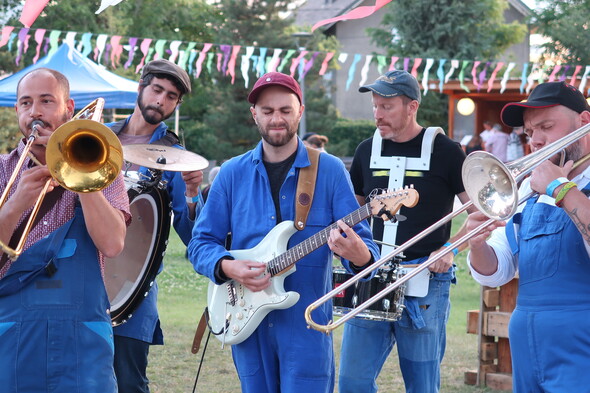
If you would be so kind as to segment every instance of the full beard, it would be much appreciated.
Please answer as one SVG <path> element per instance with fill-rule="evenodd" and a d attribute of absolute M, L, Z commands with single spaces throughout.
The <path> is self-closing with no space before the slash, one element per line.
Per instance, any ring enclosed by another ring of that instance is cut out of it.
<path fill-rule="evenodd" d="M 259 132 L 264 141 L 265 141 L 270 145 L 276 147 L 280 147 L 285 145 L 292 140 L 295 136 L 297 131 L 296 127 L 292 127 L 289 125 L 284 125 L 285 130 L 286 128 L 286 133 L 280 132 L 282 133 L 272 132 L 262 127 L 263 126 L 258 125 Z M 274 126 L 269 124 L 268 128 L 272 128 Z"/>
<path fill-rule="evenodd" d="M 144 119 L 148 123 L 152 125 L 156 125 L 163 121 L 167 119 L 172 115 L 173 111 L 167 114 L 164 113 L 159 107 L 150 105 L 144 105 L 141 95 L 138 101 L 138 105 Z"/>

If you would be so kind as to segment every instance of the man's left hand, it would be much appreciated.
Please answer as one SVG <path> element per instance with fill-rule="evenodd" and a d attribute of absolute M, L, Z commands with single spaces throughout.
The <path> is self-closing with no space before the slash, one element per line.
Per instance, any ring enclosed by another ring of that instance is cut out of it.
<path fill-rule="evenodd" d="M 199 188 L 203 180 L 203 173 L 200 169 L 196 171 L 182 172 L 182 177 L 186 185 L 186 196 L 191 197 L 197 196 L 199 192 Z"/>
<path fill-rule="evenodd" d="M 337 254 L 353 263 L 356 266 L 361 267 L 368 263 L 371 259 L 371 254 L 366 245 L 355 231 L 341 220 L 337 221 L 338 229 L 331 229 L 328 241 L 328 245 L 331 250 Z"/>
<path fill-rule="evenodd" d="M 448 271 L 453 264 L 454 256 L 453 251 L 448 251 L 450 252 L 429 266 L 429 270 L 434 273 L 444 273 Z M 441 251 L 447 247 L 441 247 L 441 248 L 431 253 L 429 257 L 431 257 Z"/>

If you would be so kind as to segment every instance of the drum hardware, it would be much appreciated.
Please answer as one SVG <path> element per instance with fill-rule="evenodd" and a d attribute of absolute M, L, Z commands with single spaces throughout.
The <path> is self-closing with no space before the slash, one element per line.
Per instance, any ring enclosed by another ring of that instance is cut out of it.
<path fill-rule="evenodd" d="M 118 139 L 109 128 L 99 122 L 104 106 L 104 98 L 98 98 L 81 110 L 69 121 L 61 125 L 51 134 L 46 147 L 45 159 L 51 175 L 63 188 L 79 193 L 87 193 L 101 190 L 113 182 L 120 173 L 122 165 L 122 146 Z M 7 244 L 0 242 L 1 249 L 11 260 L 15 260 L 22 254 L 25 242 L 51 182 L 51 178 L 46 183 L 37 200 L 21 237 L 15 249 L 10 248 Z M 0 206 L 4 205 L 26 158 L 32 154 L 30 151 L 35 140 L 38 136 L 38 126 L 45 124 L 41 121 L 37 120 L 33 122 L 32 132 L 28 138 L 23 152 L 12 174 L 0 199 Z"/>
<path fill-rule="evenodd" d="M 453 250 L 471 239 L 495 221 L 509 219 L 517 210 L 518 206 L 534 196 L 534 191 L 519 199 L 518 184 L 542 163 L 587 135 L 590 131 L 590 124 L 586 124 L 575 131 L 548 145 L 526 156 L 506 164 L 488 152 L 478 151 L 468 154 L 462 168 L 462 177 L 466 192 L 470 198 L 470 201 L 441 219 L 368 267 L 309 305 L 305 311 L 305 318 L 309 327 L 327 334 L 364 311 L 370 306 L 404 284 Z M 446 223 L 473 206 L 490 218 L 488 220 L 437 253 L 397 281 L 363 303 L 337 321 L 321 325 L 312 320 L 311 312 L 343 291 L 378 269 L 395 256 L 409 248 Z M 576 161 L 572 170 L 588 159 L 590 154 Z"/>

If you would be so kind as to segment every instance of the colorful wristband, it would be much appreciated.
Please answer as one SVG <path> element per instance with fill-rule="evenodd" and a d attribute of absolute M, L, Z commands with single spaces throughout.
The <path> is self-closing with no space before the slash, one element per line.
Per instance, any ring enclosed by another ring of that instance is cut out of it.
<path fill-rule="evenodd" d="M 458 248 L 454 248 L 452 251 L 455 257 L 459 252 Z M 452 245 L 452 243 L 448 242 L 443 245 L 444 247 L 448 247 Z"/>
<path fill-rule="evenodd" d="M 191 197 L 185 195 L 186 203 L 197 203 L 199 199 L 199 194 L 195 195 L 197 196 Z"/>
<path fill-rule="evenodd" d="M 556 206 L 561 207 L 563 203 L 563 200 L 567 193 L 572 189 L 578 186 L 577 185 L 577 184 L 573 182 L 567 182 L 562 188 L 559 192 L 555 199 L 555 202 Z"/>
<path fill-rule="evenodd" d="M 553 194 L 556 188 L 560 186 L 562 184 L 569 182 L 568 178 L 563 177 L 559 177 L 548 184 L 546 188 L 546 195 L 553 197 Z"/>

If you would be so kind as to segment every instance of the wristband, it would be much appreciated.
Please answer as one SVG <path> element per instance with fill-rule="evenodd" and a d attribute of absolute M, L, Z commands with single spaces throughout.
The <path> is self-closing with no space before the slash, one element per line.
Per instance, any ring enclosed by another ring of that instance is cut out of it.
<path fill-rule="evenodd" d="M 195 195 L 197 196 L 191 197 L 185 195 L 186 203 L 197 203 L 199 199 L 199 194 Z"/>
<path fill-rule="evenodd" d="M 454 256 L 456 256 L 459 252 L 458 248 L 454 248 L 452 251 Z M 444 247 L 448 247 L 452 245 L 452 243 L 448 242 L 443 245 Z"/>
<path fill-rule="evenodd" d="M 547 185 L 546 190 L 546 195 L 553 197 L 553 194 L 556 188 L 565 183 L 569 182 L 568 178 L 563 177 L 559 177 Z"/>
<path fill-rule="evenodd" d="M 577 187 L 577 184 L 573 182 L 567 182 L 562 188 L 559 192 L 555 200 L 555 203 L 557 207 L 561 207 L 563 203 L 563 200 L 567 193 L 573 188 Z"/>

